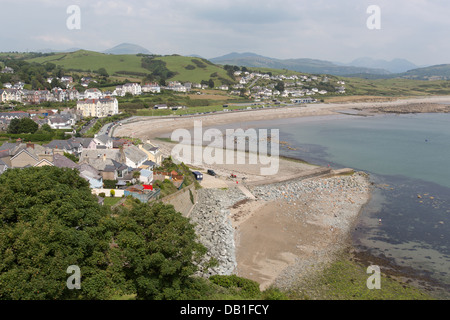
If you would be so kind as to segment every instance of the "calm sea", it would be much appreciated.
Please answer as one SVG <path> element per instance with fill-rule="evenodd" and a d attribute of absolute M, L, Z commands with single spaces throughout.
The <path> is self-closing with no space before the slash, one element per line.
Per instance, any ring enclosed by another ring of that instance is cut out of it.
<path fill-rule="evenodd" d="M 375 186 L 372 199 L 364 209 L 353 237 L 355 247 L 374 255 L 386 257 L 396 265 L 411 268 L 419 274 L 431 277 L 446 289 L 444 295 L 450 298 L 450 114 L 411 114 L 407 115 L 378 115 L 369 117 L 345 115 L 322 117 L 301 118 L 239 123 L 232 127 L 276 129 L 280 129 L 280 140 L 288 142 L 292 149 L 284 148 L 280 150 L 281 155 L 298 158 L 317 164 L 338 168 L 349 167 L 369 173 Z"/>

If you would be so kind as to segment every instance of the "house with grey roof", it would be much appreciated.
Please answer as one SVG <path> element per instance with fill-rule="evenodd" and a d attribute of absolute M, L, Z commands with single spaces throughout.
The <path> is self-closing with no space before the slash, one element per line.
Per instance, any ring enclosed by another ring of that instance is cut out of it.
<path fill-rule="evenodd" d="M 80 143 L 76 141 L 69 139 L 71 140 L 54 140 L 52 141 L 48 144 L 44 145 L 44 147 L 49 148 L 55 151 L 56 150 L 62 153 L 67 153 L 72 154 L 77 156 L 81 153 L 83 149 Z"/>
<path fill-rule="evenodd" d="M 86 150 L 87 149 L 92 150 L 96 149 L 96 145 L 94 139 L 92 138 L 87 138 L 75 137 L 70 139 L 71 140 L 80 144 L 81 144 L 82 150 Z"/>
<path fill-rule="evenodd" d="M 80 173 L 80 176 L 89 182 L 91 190 L 92 189 L 96 189 L 103 188 L 103 178 L 100 172 L 90 165 L 85 163 L 77 165 L 76 169 L 78 169 Z"/>
<path fill-rule="evenodd" d="M 113 147 L 113 139 L 107 135 L 96 135 L 93 140 L 98 149 L 98 147 L 105 147 L 108 149 L 112 149 Z"/>
<path fill-rule="evenodd" d="M 25 148 L 23 149 L 22 149 L 16 154 L 12 157 L 11 158 L 11 167 L 14 168 L 23 168 L 29 166 L 34 166 L 40 161 L 39 157 L 35 154 L 29 151 Z"/>
<path fill-rule="evenodd" d="M 43 159 L 52 160 L 53 153 L 51 149 L 46 148 L 37 144 L 29 143 L 23 143 L 19 140 L 15 143 L 9 143 L 7 142 L 0 146 L 0 159 L 10 167 L 21 167 L 25 166 L 28 164 L 33 166 L 36 163 L 32 163 L 33 161 L 29 159 L 25 162 L 25 158 L 30 157 L 38 160 L 37 162 Z M 27 150 L 28 156 L 26 154 L 18 155 L 22 150 Z M 14 157 L 14 166 L 11 161 Z M 26 163 L 23 166 L 22 163 Z"/>
<path fill-rule="evenodd" d="M 154 161 L 157 165 L 161 165 L 163 158 L 163 156 L 158 146 L 154 145 L 148 141 L 145 143 L 141 144 L 138 146 L 140 150 L 146 153 L 148 157 L 148 160 Z"/>
<path fill-rule="evenodd" d="M 78 165 L 74 162 L 68 158 L 63 155 L 57 153 L 53 155 L 53 165 L 60 168 L 68 168 L 73 169 L 77 168 Z"/>
<path fill-rule="evenodd" d="M 128 173 L 128 167 L 125 163 L 125 156 L 122 150 L 114 149 L 107 149 L 105 150 L 84 150 L 80 157 L 79 163 L 85 163 L 90 165 L 100 172 L 104 180 L 116 180 L 121 177 L 122 177 Z"/>
<path fill-rule="evenodd" d="M 125 164 L 126 163 L 129 167 L 134 168 L 139 168 L 144 162 L 148 160 L 148 155 L 139 148 L 135 146 L 129 146 L 123 149 L 125 154 L 126 160 Z"/>
<path fill-rule="evenodd" d="M 60 115 L 58 116 L 52 116 L 47 119 L 47 122 L 52 129 L 72 129 L 72 126 L 75 125 L 75 119 L 67 116 L 65 115 Z"/>

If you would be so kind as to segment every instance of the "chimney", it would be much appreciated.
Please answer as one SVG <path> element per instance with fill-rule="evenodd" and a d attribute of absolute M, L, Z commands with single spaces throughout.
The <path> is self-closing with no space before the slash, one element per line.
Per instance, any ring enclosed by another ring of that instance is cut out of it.
<path fill-rule="evenodd" d="M 35 147 L 36 146 L 32 143 L 31 142 L 27 143 L 27 148 L 31 148 L 34 149 Z"/>
<path fill-rule="evenodd" d="M 103 156 L 103 160 L 105 163 L 106 159 L 106 154 L 104 154 Z"/>

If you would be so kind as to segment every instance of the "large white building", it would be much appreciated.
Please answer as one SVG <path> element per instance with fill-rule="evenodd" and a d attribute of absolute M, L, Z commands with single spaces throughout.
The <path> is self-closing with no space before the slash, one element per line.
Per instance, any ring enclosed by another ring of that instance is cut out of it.
<path fill-rule="evenodd" d="M 126 83 L 126 84 L 118 86 L 117 85 L 114 94 L 118 96 L 125 96 L 126 93 L 129 93 L 133 95 L 141 95 L 142 93 L 142 88 L 140 84 L 136 83 Z"/>
<path fill-rule="evenodd" d="M 110 115 L 114 115 L 119 113 L 118 100 L 114 98 L 106 97 L 108 98 L 96 99 L 87 99 L 83 101 L 78 101 L 77 106 L 77 111 L 81 112 L 83 117 L 106 117 Z"/>

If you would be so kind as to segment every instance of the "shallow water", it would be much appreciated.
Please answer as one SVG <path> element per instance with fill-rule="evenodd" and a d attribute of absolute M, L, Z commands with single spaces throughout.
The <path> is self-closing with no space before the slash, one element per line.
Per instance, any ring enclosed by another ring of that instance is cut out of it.
<path fill-rule="evenodd" d="M 368 117 L 345 115 L 288 119 L 240 123 L 226 127 L 280 129 L 280 140 L 287 142 L 291 148 L 281 148 L 280 155 L 298 158 L 320 165 L 329 165 L 335 168 L 349 167 L 370 173 L 375 186 L 372 199 L 363 210 L 356 230 L 353 235 L 354 243 L 357 248 L 390 258 L 396 265 L 413 268 L 418 273 L 430 276 L 446 289 L 445 298 L 450 296 L 450 114 L 412 114 L 408 115 L 380 115 Z"/>

